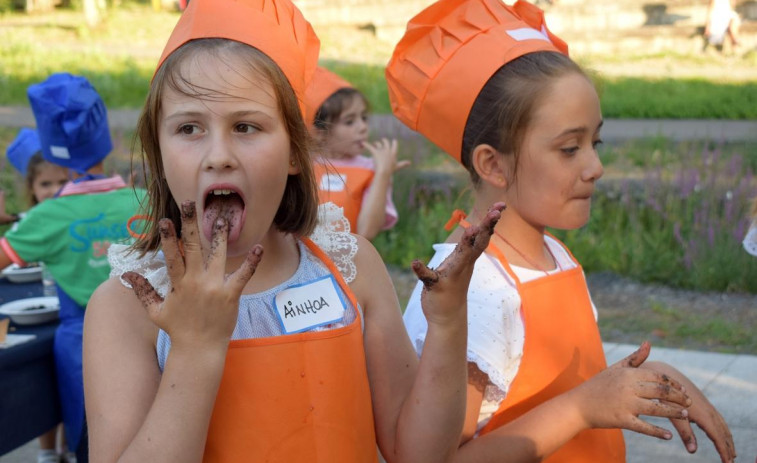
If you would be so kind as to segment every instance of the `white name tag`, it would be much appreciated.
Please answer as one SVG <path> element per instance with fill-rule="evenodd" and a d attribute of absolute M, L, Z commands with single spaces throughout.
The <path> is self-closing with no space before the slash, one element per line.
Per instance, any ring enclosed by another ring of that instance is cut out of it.
<path fill-rule="evenodd" d="M 274 306 L 283 329 L 286 334 L 301 332 L 320 326 L 339 321 L 343 319 L 346 306 L 337 289 L 337 284 L 333 276 L 329 275 L 307 283 L 290 287 L 278 293 L 274 300 Z"/>
<path fill-rule="evenodd" d="M 345 190 L 346 182 L 346 178 L 344 178 L 338 174 L 324 174 L 321 178 L 319 188 L 323 191 L 333 191 L 333 192 Z"/>

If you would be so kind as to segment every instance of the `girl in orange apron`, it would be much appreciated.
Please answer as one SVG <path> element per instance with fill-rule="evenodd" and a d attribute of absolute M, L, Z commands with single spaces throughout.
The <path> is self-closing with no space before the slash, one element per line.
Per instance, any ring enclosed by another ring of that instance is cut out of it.
<path fill-rule="evenodd" d="M 114 247 L 109 253 L 113 277 L 93 294 L 87 310 L 84 349 L 86 402 L 92 461 L 371 463 L 378 460 L 377 445 L 388 462 L 438 463 L 454 452 L 463 423 L 466 381 L 464 300 L 473 263 L 485 248 L 502 207 L 490 211 L 481 227 L 466 234 L 456 255 L 433 271 L 418 263 L 413 267 L 428 287 L 423 302 L 432 327 L 420 362 L 406 335 L 392 284 L 381 260 L 368 241 L 350 233 L 349 223 L 334 205 L 318 206 L 301 98 L 317 61 L 318 41 L 309 25 L 289 0 L 192 0 L 171 35 L 150 88 L 138 129 L 148 171 L 148 207 L 130 224 L 140 239 L 133 248 Z"/>
<path fill-rule="evenodd" d="M 607 369 L 593 307 L 581 267 L 566 248 L 546 232 L 546 228 L 575 229 L 587 223 L 595 182 L 603 173 L 597 153 L 602 119 L 597 93 L 585 73 L 569 59 L 567 45 L 548 30 L 541 10 L 521 0 L 510 7 L 496 0 L 440 0 L 413 18 L 394 52 L 386 71 L 394 114 L 412 129 L 420 132 L 461 163 L 471 175 L 473 203 L 470 214 L 476 218 L 491 203 L 502 200 L 507 206 L 486 252 L 476 264 L 468 296 L 468 343 L 469 379 L 466 423 L 456 461 L 625 462 L 625 449 L 620 427 L 667 439 L 673 434 L 639 419 L 639 414 L 670 417 L 690 451 L 697 449 L 688 420 L 694 421 L 707 430 L 725 462 L 736 456 L 726 423 L 689 380 L 667 366 L 645 363 L 649 346 Z M 413 343 L 419 351 L 428 339 L 417 290 L 411 297 L 404 319 Z M 452 243 L 468 225 L 459 211 L 448 226 L 462 225 L 448 238 Z M 435 265 L 454 251 L 442 243 L 429 265 Z"/>
<path fill-rule="evenodd" d="M 397 141 L 385 139 L 372 143 L 368 143 L 368 102 L 363 94 L 342 78 L 322 67 L 317 67 L 306 91 L 306 120 L 310 125 L 318 145 L 314 157 L 314 170 L 321 203 L 331 202 L 343 208 L 352 230 L 371 241 L 380 231 L 392 228 L 398 221 L 397 211 L 392 199 L 392 176 L 395 171 L 408 166 L 410 161 L 397 161 Z M 366 157 L 362 153 L 367 150 L 372 157 Z"/>

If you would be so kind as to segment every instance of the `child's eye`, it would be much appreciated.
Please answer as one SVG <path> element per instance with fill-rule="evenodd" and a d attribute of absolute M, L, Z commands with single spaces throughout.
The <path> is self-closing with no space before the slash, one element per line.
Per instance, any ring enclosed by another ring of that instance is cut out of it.
<path fill-rule="evenodd" d="M 355 121 L 355 119 L 353 118 L 349 118 L 345 120 L 344 119 L 344 124 L 348 126 L 352 125 Z"/>
<path fill-rule="evenodd" d="M 183 124 L 178 127 L 177 132 L 186 135 L 191 135 L 197 133 L 198 128 L 196 125 L 192 124 Z"/>
<path fill-rule="evenodd" d="M 570 147 L 560 148 L 561 151 L 565 154 L 569 156 L 572 156 L 576 154 L 579 149 L 579 147 L 577 146 L 574 146 Z"/>
<path fill-rule="evenodd" d="M 235 126 L 235 130 L 240 133 L 253 133 L 259 130 L 258 128 L 252 125 L 245 123 L 240 123 Z"/>
<path fill-rule="evenodd" d="M 596 150 L 599 146 L 603 144 L 603 140 L 599 139 L 593 142 L 593 148 Z"/>

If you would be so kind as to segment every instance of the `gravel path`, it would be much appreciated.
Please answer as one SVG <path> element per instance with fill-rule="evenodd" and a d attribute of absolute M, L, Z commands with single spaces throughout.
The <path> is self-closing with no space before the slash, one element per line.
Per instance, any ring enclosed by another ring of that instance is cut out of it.
<path fill-rule="evenodd" d="M 757 354 L 757 294 L 713 293 L 677 289 L 655 284 L 645 284 L 609 273 L 588 274 L 587 280 L 593 300 L 598 310 L 603 341 L 636 344 L 648 339 L 655 346 L 711 351 Z M 403 309 L 415 285 L 416 279 L 412 272 L 390 266 L 389 272 L 393 280 Z"/>

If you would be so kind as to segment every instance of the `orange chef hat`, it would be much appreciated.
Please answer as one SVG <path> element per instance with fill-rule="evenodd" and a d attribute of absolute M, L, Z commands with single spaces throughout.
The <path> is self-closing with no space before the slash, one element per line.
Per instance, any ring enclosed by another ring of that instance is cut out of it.
<path fill-rule="evenodd" d="M 304 92 L 317 64 L 320 43 L 310 24 L 290 0 L 192 0 L 180 18 L 169 39 L 158 63 L 158 68 L 172 52 L 191 40 L 203 38 L 224 38 L 247 44 L 259 50 L 271 58 L 282 70 L 297 95 L 304 115 Z"/>
<path fill-rule="evenodd" d="M 404 36 L 397 45 L 386 70 L 391 106 L 395 115 L 410 128 L 421 133 L 460 162 L 464 129 L 470 111 L 479 93 L 488 80 L 502 65 L 522 55 L 538 51 L 555 51 L 568 55 L 568 45 L 550 32 L 546 27 L 543 10 L 522 0 L 518 0 L 513 6 L 507 6 L 500 0 L 439 0 L 411 19 Z"/>
<path fill-rule="evenodd" d="M 329 97 L 337 91 L 343 88 L 354 88 L 351 84 L 334 73 L 322 67 L 318 66 L 315 71 L 305 92 L 305 104 L 306 108 L 305 115 L 305 120 L 308 125 L 313 123 L 318 110 Z"/>

